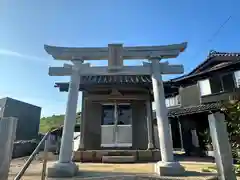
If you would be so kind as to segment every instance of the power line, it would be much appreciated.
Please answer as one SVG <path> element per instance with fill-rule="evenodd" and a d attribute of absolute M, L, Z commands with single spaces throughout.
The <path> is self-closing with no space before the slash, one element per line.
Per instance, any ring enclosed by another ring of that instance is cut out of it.
<path fill-rule="evenodd" d="M 206 45 L 214 40 L 220 32 L 229 21 L 232 17 L 232 15 L 230 15 L 219 27 L 212 35 L 206 42 Z M 198 54 L 199 56 L 199 52 L 200 54 L 202 50 L 198 51 L 193 57 L 194 59 Z"/>
<path fill-rule="evenodd" d="M 215 37 L 219 34 L 221 30 L 228 22 L 232 17 L 232 15 L 230 15 L 220 26 L 217 30 L 212 36 L 210 39 L 208 39 L 207 43 L 212 42 Z"/>

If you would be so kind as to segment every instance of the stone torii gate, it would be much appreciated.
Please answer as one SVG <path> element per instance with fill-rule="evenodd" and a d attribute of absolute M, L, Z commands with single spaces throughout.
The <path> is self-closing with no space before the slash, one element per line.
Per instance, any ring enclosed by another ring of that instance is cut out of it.
<path fill-rule="evenodd" d="M 70 60 L 74 65 L 63 64 L 65 65 L 62 67 L 49 67 L 49 76 L 70 76 L 69 91 L 65 117 L 64 122 L 63 132 L 60 153 L 58 162 L 52 167 L 48 168 L 48 177 L 70 177 L 75 175 L 78 170 L 76 165 L 72 161 L 72 142 L 76 117 L 78 94 L 81 76 L 92 75 L 151 75 L 154 98 L 156 106 L 156 113 L 161 155 L 161 161 L 155 165 L 155 171 L 160 175 L 176 175 L 184 172 L 184 168 L 179 163 L 174 161 L 172 149 L 172 142 L 170 133 L 166 107 L 162 77 L 162 74 L 180 74 L 184 72 L 183 65 L 170 65 L 167 63 L 160 63 L 160 59 L 175 58 L 186 49 L 188 43 L 180 43 L 182 44 L 177 44 L 162 46 L 147 46 L 125 47 L 121 44 L 109 44 L 108 47 L 98 48 L 76 48 L 58 47 L 45 45 L 45 49 L 54 59 L 63 60 Z M 147 59 L 150 61 L 140 66 L 123 66 L 123 59 L 133 60 L 131 59 Z M 108 60 L 108 66 L 102 67 L 93 67 L 89 64 L 84 62 L 84 60 L 97 60 Z"/>

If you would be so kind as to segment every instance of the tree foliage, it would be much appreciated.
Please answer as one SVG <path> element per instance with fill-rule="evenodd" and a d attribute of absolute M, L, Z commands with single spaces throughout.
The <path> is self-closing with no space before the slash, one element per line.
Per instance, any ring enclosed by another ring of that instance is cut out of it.
<path fill-rule="evenodd" d="M 235 102 L 228 103 L 224 105 L 225 108 L 223 109 L 225 113 L 226 117 L 226 121 L 229 135 L 229 139 L 232 147 L 233 156 L 234 158 L 238 158 L 238 152 L 240 152 L 240 101 L 233 101 Z"/>
<path fill-rule="evenodd" d="M 41 118 L 40 123 L 40 130 L 38 130 L 42 133 L 44 133 L 52 129 L 57 128 L 62 125 L 63 125 L 64 121 L 64 115 L 52 115 L 54 116 L 45 117 Z M 81 117 L 81 113 L 77 113 L 76 123 L 80 123 Z"/>

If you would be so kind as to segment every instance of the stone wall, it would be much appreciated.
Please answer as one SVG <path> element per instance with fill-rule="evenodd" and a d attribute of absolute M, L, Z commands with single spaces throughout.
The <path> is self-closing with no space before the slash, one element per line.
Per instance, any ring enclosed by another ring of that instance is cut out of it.
<path fill-rule="evenodd" d="M 31 155 L 34 150 L 37 146 L 39 142 L 38 140 L 21 140 L 19 141 L 15 141 L 13 147 L 12 159 L 13 158 L 17 158 Z"/>
<path fill-rule="evenodd" d="M 160 150 L 117 150 L 119 151 L 111 150 L 81 150 L 79 151 L 75 151 L 73 155 L 73 160 L 77 162 L 90 162 L 101 163 L 102 161 L 103 156 L 134 156 L 135 162 L 141 163 L 146 162 L 156 162 L 161 160 Z"/>

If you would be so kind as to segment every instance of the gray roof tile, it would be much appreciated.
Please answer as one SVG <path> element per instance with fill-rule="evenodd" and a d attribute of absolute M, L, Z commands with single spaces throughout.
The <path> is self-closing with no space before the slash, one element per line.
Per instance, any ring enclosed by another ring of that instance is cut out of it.
<path fill-rule="evenodd" d="M 81 79 L 81 84 L 151 84 L 151 77 L 148 75 L 114 75 L 112 76 L 102 75 L 100 76 L 83 76 Z"/>
<path fill-rule="evenodd" d="M 192 70 L 192 71 L 187 74 L 180 76 L 171 80 L 173 82 L 181 81 L 181 80 L 185 79 L 190 78 L 195 75 L 197 75 L 208 72 L 216 70 L 220 70 L 221 69 L 240 62 L 240 53 L 226 52 L 219 52 L 211 50 L 208 55 L 206 59 Z M 227 57 L 231 58 L 229 60 L 231 61 L 226 61 L 213 66 L 214 67 L 204 70 L 200 69 L 212 60 L 210 59 L 212 59 L 216 57 Z"/>
<path fill-rule="evenodd" d="M 217 110 L 221 109 L 222 105 L 221 103 L 217 102 L 213 103 L 203 104 L 200 105 L 194 106 L 183 107 L 171 109 L 169 109 L 168 114 L 169 117 L 180 116 L 192 114 L 204 112 Z"/>

